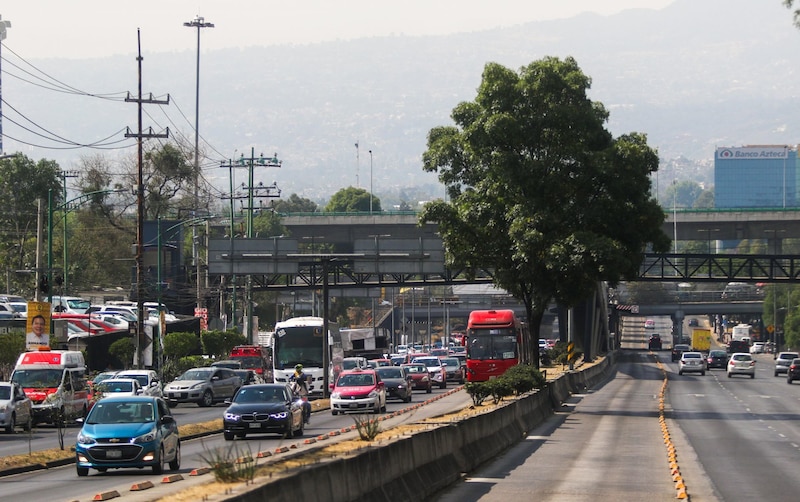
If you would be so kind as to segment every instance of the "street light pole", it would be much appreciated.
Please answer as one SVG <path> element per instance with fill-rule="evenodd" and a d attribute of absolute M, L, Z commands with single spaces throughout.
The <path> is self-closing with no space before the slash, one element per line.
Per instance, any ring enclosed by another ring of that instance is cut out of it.
<path fill-rule="evenodd" d="M 371 215 L 373 211 L 373 153 L 371 149 L 369 150 L 370 162 L 370 190 L 369 211 Z"/>
<path fill-rule="evenodd" d="M 53 250 L 53 213 L 58 210 L 63 210 L 65 214 L 66 221 L 66 215 L 69 211 L 78 207 L 84 203 L 91 200 L 94 196 L 125 192 L 128 190 L 124 189 L 113 189 L 87 192 L 79 196 L 54 207 L 53 204 L 53 189 L 48 189 L 48 227 L 47 240 L 48 244 L 47 261 L 47 268 L 46 275 L 48 280 L 48 284 L 52 286 Z M 48 296 L 48 302 L 52 297 L 52 287 Z M 66 249 L 67 244 L 66 239 L 63 245 Z"/>
<path fill-rule="evenodd" d="M 62 291 L 61 295 L 68 295 L 68 286 L 69 282 L 68 271 L 68 248 L 67 244 L 68 240 L 67 217 L 67 211 L 64 211 L 63 224 L 63 248 Z M 66 182 L 67 178 L 77 178 L 79 173 L 76 171 L 61 171 L 60 176 L 62 180 L 63 196 L 63 201 L 67 201 L 67 189 Z"/>
<path fill-rule="evenodd" d="M 199 208 L 199 103 L 200 59 L 200 34 L 201 28 L 213 28 L 215 24 L 204 21 L 204 18 L 198 15 L 191 21 L 182 23 L 185 27 L 197 28 L 196 80 L 195 128 L 194 163 L 194 217 L 198 216 L 197 212 Z M 193 258 L 195 267 L 196 279 L 196 307 L 199 311 L 202 307 L 201 278 L 201 269 L 199 255 L 197 228 L 193 225 Z"/>
<path fill-rule="evenodd" d="M 11 21 L 2 21 L 2 16 L 0 16 L 0 42 L 1 42 L 6 38 L 7 34 L 7 28 L 11 28 Z M 3 153 L 3 145 L 2 122 L 2 99 L 0 99 L 0 155 L 4 154 Z M 2 98 L 2 86 L 1 79 L 2 71 L 0 71 L 0 98 Z M 0 49 L 2 44 L 0 43 Z M 0 61 L 2 61 L 1 57 Z"/>

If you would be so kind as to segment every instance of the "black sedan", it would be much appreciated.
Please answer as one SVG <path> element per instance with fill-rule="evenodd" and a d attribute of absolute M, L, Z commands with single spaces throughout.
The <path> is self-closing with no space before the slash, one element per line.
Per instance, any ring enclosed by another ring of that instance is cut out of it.
<path fill-rule="evenodd" d="M 225 401 L 229 406 L 224 413 L 223 422 L 223 434 L 225 440 L 232 440 L 236 437 L 243 438 L 249 434 L 275 433 L 288 437 L 298 437 L 304 434 L 304 426 L 302 401 L 295 397 L 287 384 L 259 384 L 243 386 L 231 401 Z"/>
<path fill-rule="evenodd" d="M 671 358 L 672 362 L 680 360 L 682 353 L 692 350 L 688 344 L 675 344 L 671 352 Z"/>
<path fill-rule="evenodd" d="M 787 375 L 787 383 L 791 384 L 795 380 L 800 380 L 800 357 L 793 360 L 788 368 Z"/>
<path fill-rule="evenodd" d="M 386 394 L 387 399 L 392 398 L 399 399 L 406 403 L 411 401 L 413 392 L 414 382 L 410 374 L 403 368 L 396 366 L 385 366 L 376 368 L 375 372 L 379 375 L 385 386 Z"/>

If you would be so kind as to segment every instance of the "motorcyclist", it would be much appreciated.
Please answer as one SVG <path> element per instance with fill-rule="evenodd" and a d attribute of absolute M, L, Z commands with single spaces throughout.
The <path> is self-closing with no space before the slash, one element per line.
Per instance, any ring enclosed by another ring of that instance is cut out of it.
<path fill-rule="evenodd" d="M 307 425 L 310 421 L 311 409 L 311 405 L 308 399 L 309 392 L 308 387 L 308 376 L 304 373 L 302 364 L 297 364 L 295 367 L 295 371 L 290 378 L 292 392 L 296 395 L 300 397 L 303 403 L 303 411 L 304 421 Z"/>

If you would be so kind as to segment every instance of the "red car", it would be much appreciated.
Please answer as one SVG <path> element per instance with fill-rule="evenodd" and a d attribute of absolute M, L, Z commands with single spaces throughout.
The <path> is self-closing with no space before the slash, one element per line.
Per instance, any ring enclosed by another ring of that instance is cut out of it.
<path fill-rule="evenodd" d="M 411 377 L 413 381 L 413 388 L 416 390 L 424 390 L 428 393 L 432 393 L 432 380 L 430 379 L 430 375 L 427 368 L 424 364 L 413 363 L 401 364 L 401 368 L 405 368 L 408 373 Z"/>
<path fill-rule="evenodd" d="M 330 396 L 330 406 L 332 415 L 349 412 L 357 412 L 361 413 L 370 411 L 376 414 L 386 411 L 386 386 L 375 369 L 360 369 L 346 370 L 339 374 Z"/>

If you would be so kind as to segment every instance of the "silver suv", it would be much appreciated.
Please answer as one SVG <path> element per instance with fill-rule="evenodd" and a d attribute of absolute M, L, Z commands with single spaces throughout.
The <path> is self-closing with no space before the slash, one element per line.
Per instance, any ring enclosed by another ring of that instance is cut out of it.
<path fill-rule="evenodd" d="M 233 397 L 242 385 L 242 379 L 230 369 L 218 367 L 197 367 L 189 370 L 165 387 L 163 393 L 170 406 L 183 402 L 196 402 L 199 406 L 206 407 Z"/>
<path fill-rule="evenodd" d="M 784 374 L 788 373 L 788 369 L 792 362 L 796 358 L 800 358 L 799 352 L 781 352 L 775 355 L 775 363 L 774 376 L 777 376 L 782 373 Z"/>

